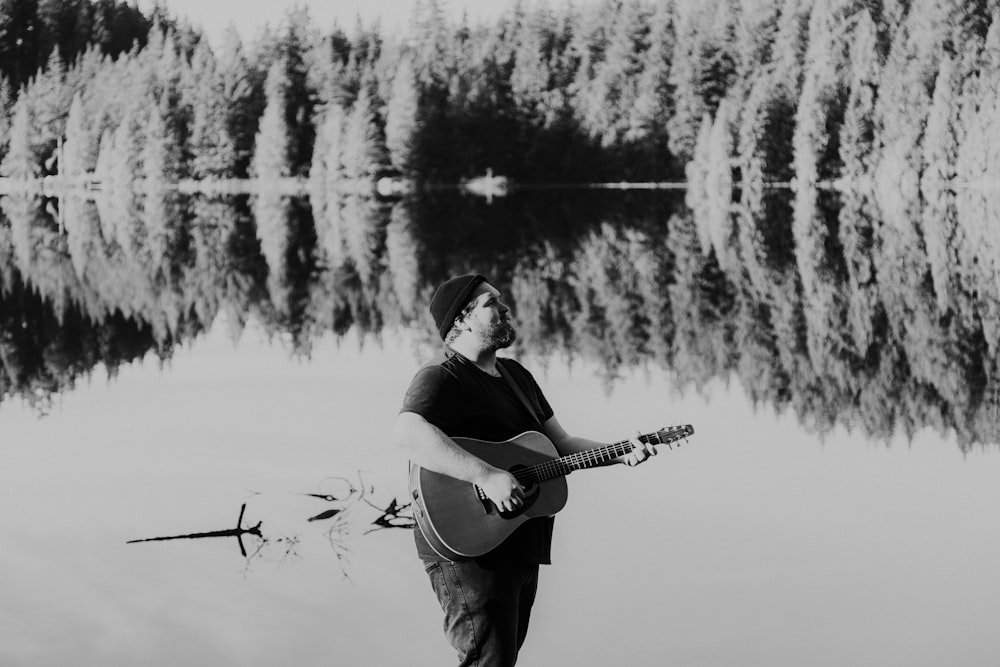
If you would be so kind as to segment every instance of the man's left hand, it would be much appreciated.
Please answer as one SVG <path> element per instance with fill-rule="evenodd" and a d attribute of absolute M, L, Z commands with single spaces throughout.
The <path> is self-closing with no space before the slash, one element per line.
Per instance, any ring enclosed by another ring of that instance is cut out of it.
<path fill-rule="evenodd" d="M 619 461 L 629 466 L 636 466 L 647 460 L 650 456 L 655 456 L 657 452 L 654 446 L 643 442 L 637 436 L 630 439 L 633 449 L 630 453 L 624 455 L 618 458 Z"/>

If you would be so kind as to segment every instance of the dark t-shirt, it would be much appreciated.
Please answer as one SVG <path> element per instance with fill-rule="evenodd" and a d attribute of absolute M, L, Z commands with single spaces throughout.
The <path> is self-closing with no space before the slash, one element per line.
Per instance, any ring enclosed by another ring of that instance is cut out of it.
<path fill-rule="evenodd" d="M 419 370 L 412 381 L 403 401 L 402 412 L 412 412 L 420 415 L 451 437 L 465 437 L 493 441 L 503 441 L 530 430 L 540 430 L 541 423 L 553 416 L 553 411 L 531 374 L 516 361 L 509 359 L 498 360 L 509 377 L 516 382 L 532 404 L 535 414 L 531 414 L 503 377 L 497 378 L 485 373 L 469 360 L 446 347 L 435 361 Z M 526 521 L 499 546 L 476 560 L 485 567 L 506 562 L 549 563 L 553 522 L 552 517 L 540 517 Z M 429 546 L 419 529 L 414 528 L 418 555 L 425 560 L 441 560 L 440 556 Z"/>

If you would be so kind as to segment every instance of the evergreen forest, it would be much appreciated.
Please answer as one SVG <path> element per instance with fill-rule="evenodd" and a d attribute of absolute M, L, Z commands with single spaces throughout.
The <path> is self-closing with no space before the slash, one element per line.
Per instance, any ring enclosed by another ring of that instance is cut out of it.
<path fill-rule="evenodd" d="M 784 183 L 802 189 L 833 184 L 913 197 L 920 190 L 988 184 L 999 174 L 994 140 L 1000 121 L 1000 4 L 995 0 L 608 0 L 582 6 L 514 4 L 489 24 L 449 19 L 440 0 L 418 0 L 404 35 L 385 35 L 378 24 L 321 29 L 300 9 L 247 45 L 232 30 L 217 48 L 196 27 L 176 21 L 160 6 L 147 15 L 119 0 L 3 0 L 0 12 L 0 176 L 20 181 L 58 174 L 62 179 L 90 179 L 112 188 L 147 182 L 307 179 L 321 189 L 396 172 L 418 182 L 453 182 L 489 168 L 518 182 L 686 181 L 697 189 Z"/>
<path fill-rule="evenodd" d="M 252 322 L 302 356 L 325 333 L 376 341 L 386 330 L 430 331 L 425 308 L 434 285 L 447 275 L 476 269 L 509 286 L 523 353 L 595 360 L 612 384 L 616 376 L 648 365 L 670 370 L 679 387 L 701 391 L 720 378 L 738 382 L 754 403 L 790 411 L 822 433 L 843 423 L 880 439 L 926 427 L 956 431 L 961 446 L 1000 441 L 1000 189 L 1000 0 L 616 0 L 546 6 L 514 2 L 495 22 L 477 24 L 448 18 L 439 0 L 418 0 L 406 35 L 388 35 L 377 24 L 321 29 L 300 9 L 246 44 L 231 30 L 218 46 L 159 6 L 149 14 L 116 0 L 0 0 L 0 194 L 0 275 L 0 401 L 16 395 L 44 410 L 54 397 L 101 366 L 109 373 L 150 353 L 167 361 L 176 347 L 224 320 L 236 338 Z M 531 194 L 482 202 L 436 189 L 486 171 L 500 173 Z M 632 189 L 610 196 L 580 184 L 683 184 L 683 192 Z M 372 184 L 386 174 L 415 184 L 405 196 L 373 196 Z"/>

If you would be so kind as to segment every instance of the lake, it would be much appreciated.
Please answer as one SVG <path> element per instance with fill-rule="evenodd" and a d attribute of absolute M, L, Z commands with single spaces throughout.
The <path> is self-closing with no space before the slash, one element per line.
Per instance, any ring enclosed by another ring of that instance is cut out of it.
<path fill-rule="evenodd" d="M 608 442 L 668 425 L 693 424 L 695 435 L 635 470 L 621 466 L 572 474 L 569 504 L 557 519 L 552 566 L 545 567 L 522 665 L 995 665 L 995 619 L 1000 617 L 1000 535 L 991 527 L 1000 498 L 998 354 L 1000 246 L 988 196 L 974 193 L 889 210 L 863 198 L 822 193 L 810 201 L 775 191 L 721 205 L 686 200 L 682 192 L 516 191 L 489 203 L 448 191 L 389 201 L 344 197 L 315 201 L 278 196 L 204 197 L 155 192 L 127 201 L 0 198 L 0 557 L 4 603 L 0 609 L 0 663 L 7 665 L 329 664 L 436 665 L 452 663 L 436 602 L 414 551 L 406 506 L 406 463 L 387 440 L 409 378 L 436 347 L 426 306 L 435 284 L 447 275 L 476 269 L 492 277 L 513 306 L 520 342 L 509 353 L 531 367 L 567 431 Z"/>

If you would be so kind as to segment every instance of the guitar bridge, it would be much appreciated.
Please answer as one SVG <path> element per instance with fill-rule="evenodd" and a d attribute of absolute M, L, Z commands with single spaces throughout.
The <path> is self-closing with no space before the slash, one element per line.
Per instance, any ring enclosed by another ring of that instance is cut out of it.
<path fill-rule="evenodd" d="M 534 504 L 538 497 L 541 489 L 539 485 L 535 484 L 527 488 L 521 505 L 513 511 L 503 511 L 492 501 L 478 485 L 474 485 L 477 496 L 483 506 L 484 514 L 489 515 L 496 511 L 503 519 L 509 519 L 518 516 Z"/>
<path fill-rule="evenodd" d="M 485 514 L 489 515 L 495 506 L 485 493 L 482 488 L 475 484 L 474 486 L 477 496 L 482 505 Z"/>

